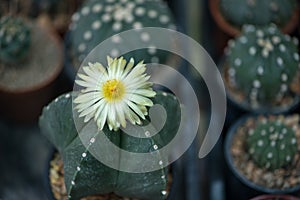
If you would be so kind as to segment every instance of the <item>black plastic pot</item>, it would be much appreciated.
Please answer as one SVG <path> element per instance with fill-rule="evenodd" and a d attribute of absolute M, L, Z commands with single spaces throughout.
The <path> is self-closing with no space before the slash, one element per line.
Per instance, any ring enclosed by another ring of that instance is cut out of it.
<path fill-rule="evenodd" d="M 293 194 L 300 190 L 300 184 L 294 187 L 282 190 L 280 189 L 273 189 L 264 187 L 256 184 L 252 182 L 245 177 L 241 173 L 235 166 L 233 162 L 233 158 L 230 151 L 231 146 L 233 137 L 236 132 L 236 130 L 246 122 L 246 120 L 252 117 L 256 117 L 258 115 L 246 115 L 233 124 L 230 129 L 229 129 L 225 139 L 224 148 L 225 159 L 229 170 L 231 173 L 227 175 L 227 190 L 230 197 L 229 199 L 239 199 L 239 200 L 252 198 L 258 195 L 263 194 Z"/>

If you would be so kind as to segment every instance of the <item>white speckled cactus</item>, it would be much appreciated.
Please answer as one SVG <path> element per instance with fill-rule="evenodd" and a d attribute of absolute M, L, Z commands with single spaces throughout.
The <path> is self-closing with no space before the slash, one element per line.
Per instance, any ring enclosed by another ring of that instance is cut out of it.
<path fill-rule="evenodd" d="M 5 16 L 1 18 L 0 23 L 0 61 L 2 61 L 8 63 L 13 63 L 17 62 L 21 60 L 27 55 L 28 49 L 30 45 L 31 37 L 30 29 L 28 26 L 21 18 L 9 16 Z"/>
<path fill-rule="evenodd" d="M 287 35 L 282 34 L 273 24 L 266 27 L 258 28 L 252 25 L 244 25 L 242 34 L 234 40 L 229 40 L 229 46 L 226 50 L 226 57 L 228 64 L 228 70 L 226 71 L 230 86 L 242 94 L 251 107 L 257 107 L 263 105 L 275 105 L 280 103 L 284 97 L 294 97 L 290 90 L 290 85 L 294 80 L 299 68 L 298 40 Z"/>
<path fill-rule="evenodd" d="M 224 16 L 229 22 L 238 27 L 242 27 L 242 25 L 247 24 L 263 25 L 267 25 L 270 23 L 274 23 L 279 26 L 283 26 L 290 20 L 293 13 L 297 9 L 297 4 L 296 0 L 237 0 L 220 0 L 220 8 Z"/>
<path fill-rule="evenodd" d="M 293 129 L 286 125 L 280 120 L 272 120 L 274 121 L 264 119 L 264 121 L 260 123 L 253 129 L 249 130 L 247 138 L 247 147 L 250 154 L 252 158 L 257 165 L 261 167 L 265 167 L 272 170 L 284 167 L 291 163 L 298 149 L 297 141 L 295 133 Z"/>
<path fill-rule="evenodd" d="M 68 47 L 70 55 L 73 59 L 74 68 L 77 68 L 90 51 L 100 43 L 111 36 L 126 30 L 135 29 L 146 27 L 160 27 L 174 29 L 176 28 L 170 11 L 164 1 L 156 0 L 87 0 L 77 12 L 72 17 L 72 22 L 70 26 L 69 42 Z M 167 53 L 155 48 L 152 42 L 152 37 L 149 33 L 141 31 L 138 37 L 134 37 L 134 42 L 146 44 L 151 47 L 143 51 L 142 50 L 136 51 L 129 55 L 124 55 L 125 58 L 133 57 L 138 58 L 142 57 L 146 63 L 149 62 L 159 62 L 164 63 L 166 60 L 168 55 Z M 113 37 L 112 42 L 115 47 L 111 49 L 110 56 L 115 57 L 121 56 L 117 45 L 122 44 L 123 39 L 119 37 Z"/>

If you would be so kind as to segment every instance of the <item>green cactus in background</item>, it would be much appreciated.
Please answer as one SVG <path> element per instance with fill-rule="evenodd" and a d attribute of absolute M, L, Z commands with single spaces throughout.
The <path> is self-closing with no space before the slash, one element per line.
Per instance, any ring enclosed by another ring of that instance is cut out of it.
<path fill-rule="evenodd" d="M 91 50 L 103 41 L 112 36 L 121 32 L 132 29 L 136 29 L 146 27 L 160 27 L 164 28 L 175 29 L 174 21 L 171 13 L 166 4 L 160 0 L 155 0 L 151 1 L 147 0 L 108 0 L 104 1 L 98 0 L 87 0 L 82 6 L 72 17 L 72 22 L 70 25 L 70 33 L 68 49 L 73 60 L 74 67 L 78 69 L 79 65 Z M 112 57 L 117 57 L 121 56 L 118 46 L 124 44 L 124 41 L 129 47 L 131 42 L 135 44 L 139 43 L 149 46 L 150 48 L 141 50 L 137 50 L 127 55 L 126 53 L 123 57 L 127 58 L 132 57 L 137 59 L 142 57 L 146 63 L 151 62 L 163 63 L 166 61 L 168 54 L 161 50 L 157 49 L 153 40 L 164 42 L 169 41 L 168 38 L 158 38 L 158 36 L 153 36 L 146 32 L 140 30 L 136 36 L 132 36 L 130 39 L 126 38 L 126 41 L 117 36 L 112 39 L 112 48 L 105 55 L 109 54 Z"/>
<path fill-rule="evenodd" d="M 284 167 L 291 163 L 297 151 L 298 147 L 295 133 L 293 129 L 283 123 L 279 120 L 272 120 L 274 121 L 264 119 L 265 121 L 259 123 L 254 129 L 250 129 L 247 136 L 247 147 L 250 154 L 252 158 L 257 165 L 261 167 L 265 167 L 272 170 Z"/>
<path fill-rule="evenodd" d="M 167 168 L 145 173 L 129 173 L 110 168 L 96 159 L 82 143 L 80 139 L 74 124 L 72 112 L 72 94 L 68 93 L 59 97 L 44 108 L 43 113 L 39 121 L 42 132 L 57 149 L 62 156 L 64 161 L 65 181 L 69 199 L 78 199 L 84 196 L 99 194 L 104 194 L 113 192 L 121 196 L 145 199 L 165 199 L 167 195 L 166 191 L 168 170 Z M 151 137 L 143 138 L 136 138 L 124 133 L 120 130 L 116 132 L 109 131 L 107 126 L 103 130 L 105 134 L 114 144 L 127 151 L 141 153 L 156 152 L 153 156 L 153 160 L 161 159 L 160 149 L 171 141 L 179 126 L 180 118 L 180 107 L 178 101 L 173 95 L 158 91 L 152 103 L 162 105 L 165 109 L 168 117 L 164 126 L 157 134 Z M 127 160 L 122 164 L 131 166 L 134 161 L 134 157 L 133 160 Z M 122 154 L 118 155 L 108 155 L 110 157 L 122 157 Z M 92 143 L 96 143 L 98 139 L 89 141 Z M 161 165 L 161 163 L 156 164 Z"/>
<path fill-rule="evenodd" d="M 17 62 L 21 60 L 25 57 L 28 52 L 29 46 L 30 46 L 31 38 L 30 36 L 31 34 L 29 26 L 20 18 L 18 18 L 10 16 L 6 16 L 1 18 L 0 23 L 0 61 L 8 63 L 13 63 Z"/>
<path fill-rule="evenodd" d="M 297 0 L 238 0 L 240 1 L 234 0 L 220 0 L 220 9 L 225 18 L 232 24 L 235 26 L 240 27 L 245 24 L 262 25 L 267 25 L 271 23 L 274 23 L 281 27 L 285 25 L 291 18 L 293 14 L 297 7 Z"/>
<path fill-rule="evenodd" d="M 290 95 L 291 97 L 290 85 L 294 80 L 299 68 L 298 39 L 283 34 L 277 29 L 276 25 L 273 24 L 262 28 L 258 28 L 252 25 L 245 25 L 243 28 L 242 34 L 234 40 L 230 40 L 226 52 L 226 58 L 229 67 L 227 71 L 226 71 L 230 86 L 242 93 L 246 100 L 250 103 L 251 107 L 257 107 L 261 105 L 271 105 L 280 103 L 283 98 Z"/>

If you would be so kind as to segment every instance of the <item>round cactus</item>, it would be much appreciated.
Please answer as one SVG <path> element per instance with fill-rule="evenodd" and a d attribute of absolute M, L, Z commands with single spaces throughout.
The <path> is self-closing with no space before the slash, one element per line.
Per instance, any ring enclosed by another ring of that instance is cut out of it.
<path fill-rule="evenodd" d="M 258 28 L 252 25 L 245 25 L 243 28 L 242 34 L 234 40 L 230 40 L 226 52 L 228 67 L 226 71 L 226 75 L 229 81 L 229 85 L 234 89 L 241 93 L 250 104 L 252 108 L 262 105 L 276 105 L 280 103 L 284 97 L 291 96 L 290 87 L 291 83 L 295 80 L 295 76 L 299 70 L 299 56 L 297 47 L 298 45 L 298 40 L 287 35 L 282 34 L 278 29 L 276 25 L 273 24 L 262 28 Z"/>
<path fill-rule="evenodd" d="M 284 26 L 291 18 L 293 14 L 297 7 L 297 0 L 262 0 L 264 1 L 258 0 L 238 0 L 240 1 L 232 0 L 220 0 L 220 9 L 223 15 L 229 22 L 235 26 L 240 27 L 244 24 L 267 25 L 270 23 L 274 23 L 280 26 Z"/>
<path fill-rule="evenodd" d="M 289 164 L 293 159 L 297 151 L 298 147 L 296 138 L 294 130 L 279 120 L 268 120 L 264 119 L 263 121 L 259 123 L 254 129 L 250 129 L 248 133 L 247 140 L 247 144 L 248 150 L 253 160 L 257 165 L 261 167 L 265 167 L 272 170 L 280 168 L 285 166 Z"/>
<path fill-rule="evenodd" d="M 166 4 L 159 0 L 152 1 L 148 0 L 122 0 L 118 1 L 114 0 L 107 0 L 103 1 L 97 0 L 87 0 L 82 6 L 72 17 L 72 23 L 70 24 L 69 45 L 70 53 L 75 68 L 79 68 L 79 65 L 90 51 L 99 44 L 106 39 L 125 30 L 136 29 L 146 27 L 161 27 L 175 29 L 175 27 L 171 13 Z M 125 58 L 129 57 L 133 57 L 137 59 L 143 58 L 146 63 L 150 61 L 155 62 L 163 62 L 166 60 L 167 54 L 160 50 L 156 49 L 153 45 L 151 36 L 148 32 L 141 31 L 139 36 L 133 39 L 135 43 L 141 43 L 149 45 L 151 48 L 136 52 L 129 55 L 124 55 Z M 116 45 L 122 44 L 122 38 L 118 37 L 114 37 L 112 40 L 112 46 L 116 46 L 110 51 L 110 57 L 119 57 L 120 52 Z M 130 43 L 130 40 L 125 42 Z"/>
<path fill-rule="evenodd" d="M 19 61 L 25 57 L 28 51 L 30 44 L 31 39 L 30 36 L 31 34 L 30 29 L 21 18 L 18 18 L 10 16 L 6 16 L 0 19 L 0 60 L 3 62 L 9 63 L 13 63 Z"/>

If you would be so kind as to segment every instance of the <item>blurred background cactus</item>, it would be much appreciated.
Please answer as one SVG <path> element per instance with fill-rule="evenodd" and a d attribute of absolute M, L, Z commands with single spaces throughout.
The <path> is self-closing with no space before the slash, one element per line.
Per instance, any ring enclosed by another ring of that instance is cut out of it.
<path fill-rule="evenodd" d="M 225 19 L 235 26 L 241 28 L 243 24 L 263 25 L 267 25 L 271 23 L 276 23 L 280 28 L 287 24 L 289 20 L 291 20 L 292 16 L 295 12 L 297 8 L 297 0 L 263 0 L 265 1 L 257 0 L 238 0 L 240 1 L 232 0 L 220 0 L 220 8 L 221 12 L 224 16 Z"/>
<path fill-rule="evenodd" d="M 44 108 L 43 113 L 40 118 L 40 127 L 43 133 L 59 152 L 63 159 L 65 172 L 64 175 L 68 195 L 68 199 L 79 199 L 80 197 L 92 195 L 114 193 L 124 197 L 131 197 L 145 199 L 166 199 L 168 195 L 167 185 L 168 181 L 168 169 L 161 166 L 161 162 L 154 162 L 159 166 L 159 170 L 145 173 L 129 173 L 110 168 L 95 158 L 83 144 L 75 127 L 72 112 L 72 93 L 67 93 L 57 98 Z M 158 91 L 153 100 L 153 104 L 159 104 L 165 108 L 168 117 L 164 126 L 157 134 L 151 137 L 143 138 L 136 138 L 124 133 L 120 130 L 117 132 L 109 131 L 107 127 L 103 129 L 104 133 L 109 140 L 122 149 L 130 152 L 143 153 L 147 153 L 152 152 L 153 160 L 164 160 L 163 155 L 159 152 L 161 148 L 170 142 L 175 135 L 179 126 L 180 118 L 180 107 L 178 101 L 173 95 Z M 133 158 L 119 164 L 131 166 L 137 161 Z M 96 137 L 90 140 L 90 149 L 98 142 Z M 121 150 L 119 155 L 113 155 L 114 159 L 122 156 Z M 112 157 L 108 152 L 107 156 Z"/>
<path fill-rule="evenodd" d="M 31 34 L 30 27 L 21 18 L 9 16 L 5 16 L 1 18 L 0 23 L 0 59 L 2 62 L 9 63 L 14 63 L 19 61 L 23 59 L 26 55 L 30 46 L 31 38 Z"/>
<path fill-rule="evenodd" d="M 248 131 L 247 141 L 247 145 L 248 151 L 255 163 L 260 167 L 265 167 L 272 170 L 284 167 L 291 163 L 298 150 L 298 148 L 295 131 L 291 128 L 287 126 L 280 120 L 274 121 L 269 120 L 265 119 L 265 121 L 258 123 L 256 127 Z"/>
<path fill-rule="evenodd" d="M 170 10 L 165 2 L 158 0 L 153 1 L 145 0 L 126 0 L 120 1 L 110 0 L 106 1 L 94 0 L 87 0 L 82 6 L 72 17 L 72 22 L 70 26 L 69 43 L 68 47 L 73 63 L 74 67 L 78 69 L 79 65 L 91 50 L 103 41 L 111 36 L 126 30 L 147 27 L 160 27 L 172 29 L 176 29 L 172 15 Z M 137 58 L 143 58 L 147 64 L 147 62 L 151 62 L 164 63 L 167 58 L 167 54 L 161 50 L 156 49 L 153 45 L 151 36 L 148 32 L 141 31 L 138 37 L 131 38 L 134 41 L 125 41 L 128 43 L 132 42 L 137 43 L 146 44 L 151 48 L 143 50 L 134 51 L 132 54 L 123 56 L 126 58 L 132 57 Z M 115 57 L 121 56 L 119 51 L 121 50 L 116 47 L 110 51 L 110 56 Z M 122 43 L 122 38 L 118 37 L 114 37 L 112 40 L 112 45 L 116 46 Z M 167 39 L 161 39 L 164 42 L 169 40 Z"/>
<path fill-rule="evenodd" d="M 251 107 L 255 108 L 266 105 L 281 105 L 285 97 L 294 98 L 295 94 L 290 89 L 291 84 L 296 78 L 297 72 L 299 72 L 298 40 L 287 35 L 282 34 L 278 29 L 276 25 L 273 24 L 262 28 L 259 28 L 252 25 L 244 25 L 242 34 L 234 40 L 230 40 L 226 52 L 226 61 L 229 63 L 225 73 L 229 83 L 229 87 L 242 96 L 243 100 L 246 100 Z M 294 99 L 290 99 L 290 102 Z"/>

